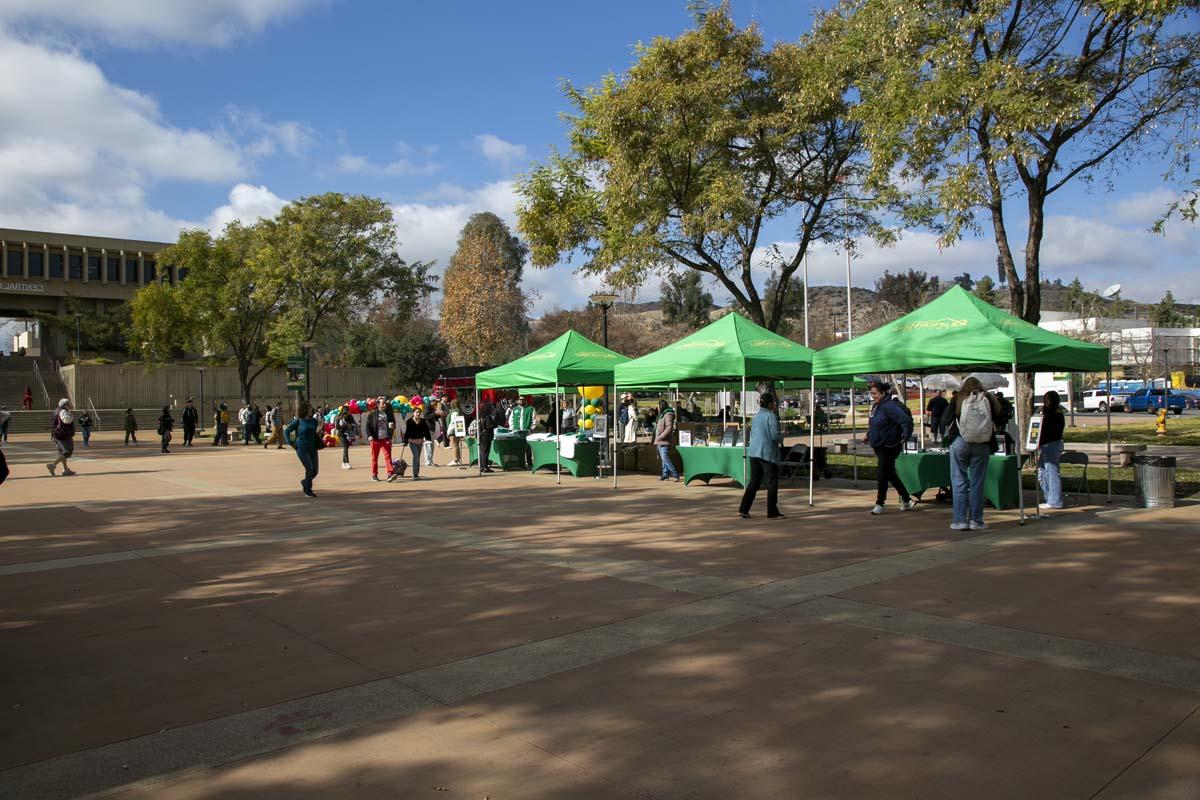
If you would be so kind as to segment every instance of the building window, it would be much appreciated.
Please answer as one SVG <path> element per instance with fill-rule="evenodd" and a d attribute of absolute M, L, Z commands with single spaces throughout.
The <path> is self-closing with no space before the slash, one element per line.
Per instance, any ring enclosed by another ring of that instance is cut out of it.
<path fill-rule="evenodd" d="M 82 279 L 82 254 L 70 254 L 68 261 L 70 279 Z"/>
<path fill-rule="evenodd" d="M 138 280 L 138 263 L 136 259 L 129 259 L 127 258 L 125 262 L 125 280 L 127 284 L 136 284 Z"/>
<path fill-rule="evenodd" d="M 21 250 L 14 250 L 10 249 L 8 252 L 6 268 L 6 274 L 11 277 L 16 276 L 23 276 L 22 260 L 23 254 Z"/>
<path fill-rule="evenodd" d="M 120 258 L 112 256 L 107 257 L 106 270 L 107 280 L 110 282 L 120 282 Z"/>
<path fill-rule="evenodd" d="M 157 276 L 155 262 L 147 259 L 144 263 L 144 283 L 151 283 L 155 281 Z"/>
<path fill-rule="evenodd" d="M 44 276 L 44 253 L 40 251 L 35 252 L 31 251 L 28 255 L 28 273 L 29 277 L 36 277 L 40 278 Z"/>
<path fill-rule="evenodd" d="M 90 255 L 87 258 L 87 276 L 88 280 L 100 280 L 101 274 L 100 256 Z"/>
<path fill-rule="evenodd" d="M 170 285 L 175 285 L 176 278 L 175 277 L 175 267 L 169 265 L 164 267 L 163 276 Z"/>
<path fill-rule="evenodd" d="M 177 279 L 180 283 L 185 280 L 188 274 L 188 268 L 177 268 Z"/>
<path fill-rule="evenodd" d="M 63 253 L 49 253 L 49 277 L 54 278 L 63 278 Z"/>

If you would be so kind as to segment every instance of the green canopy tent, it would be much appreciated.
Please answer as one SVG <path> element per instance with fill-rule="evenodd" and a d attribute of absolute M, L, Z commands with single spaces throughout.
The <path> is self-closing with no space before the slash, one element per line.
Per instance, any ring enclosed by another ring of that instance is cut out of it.
<path fill-rule="evenodd" d="M 677 383 L 682 385 L 740 381 L 744 398 L 747 382 L 808 379 L 812 383 L 814 351 L 762 327 L 735 313 L 730 313 L 688 336 L 649 354 L 618 365 L 615 371 L 614 396 L 619 386 L 636 387 Z M 747 480 L 747 437 L 743 436 L 743 487 Z M 617 476 L 614 468 L 614 488 L 617 484 Z M 812 501 L 810 484 L 810 506 Z"/>
<path fill-rule="evenodd" d="M 476 396 L 476 408 L 479 408 L 478 391 L 486 389 L 514 388 L 531 389 L 553 389 L 557 401 L 561 386 L 608 386 L 613 384 L 615 367 L 628 361 L 627 357 L 593 342 L 575 331 L 570 330 L 549 343 L 511 362 L 479 373 L 475 376 Z M 487 455 L 480 453 L 481 464 Z"/>
<path fill-rule="evenodd" d="M 923 374 L 946 371 L 982 371 L 1011 372 L 1014 391 L 1018 369 L 1033 371 L 1106 372 L 1112 377 L 1109 348 L 1063 336 L 1031 324 L 999 309 L 957 286 L 918 309 L 859 337 L 820 351 L 814 359 L 814 372 L 819 376 L 892 372 Z M 1109 469 L 1109 498 L 1111 502 L 1111 457 Z M 1109 418 L 1109 440 L 1111 445 L 1111 422 Z M 1017 429 L 1021 430 L 1018 408 Z M 1024 521 L 1023 500 L 1020 512 Z"/>

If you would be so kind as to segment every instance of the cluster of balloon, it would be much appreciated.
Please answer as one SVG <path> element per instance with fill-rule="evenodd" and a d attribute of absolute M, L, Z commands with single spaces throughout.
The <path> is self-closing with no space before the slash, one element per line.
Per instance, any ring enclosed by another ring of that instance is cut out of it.
<path fill-rule="evenodd" d="M 578 386 L 578 392 L 586 402 L 582 410 L 579 425 L 583 430 L 592 430 L 595 426 L 595 418 L 604 414 L 604 410 L 602 398 L 605 390 L 603 386 Z"/>

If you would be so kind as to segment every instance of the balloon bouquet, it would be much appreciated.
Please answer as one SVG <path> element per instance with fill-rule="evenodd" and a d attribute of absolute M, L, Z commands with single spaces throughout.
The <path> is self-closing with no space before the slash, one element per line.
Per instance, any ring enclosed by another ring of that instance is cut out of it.
<path fill-rule="evenodd" d="M 375 411 L 379 406 L 376 398 L 368 399 L 351 399 L 342 405 L 329 411 L 324 418 L 324 432 L 326 446 L 335 446 L 339 444 L 339 435 L 336 429 L 336 420 L 345 411 L 355 415 Z M 414 394 L 410 397 L 403 395 L 397 395 L 385 403 L 393 410 L 404 416 L 417 412 L 421 412 L 431 404 L 442 399 L 437 395 L 422 396 Z"/>
<path fill-rule="evenodd" d="M 578 426 L 581 431 L 592 431 L 595 427 L 595 419 L 604 414 L 603 396 L 606 388 L 602 386 L 579 386 L 577 392 L 584 398 L 585 404 L 581 410 Z"/>

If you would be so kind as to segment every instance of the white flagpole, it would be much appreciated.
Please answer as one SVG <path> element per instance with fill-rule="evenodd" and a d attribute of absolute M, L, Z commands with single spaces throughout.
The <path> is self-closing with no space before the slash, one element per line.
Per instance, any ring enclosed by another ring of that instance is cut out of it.
<path fill-rule="evenodd" d="M 813 507 L 813 493 L 815 454 L 815 376 L 810 371 L 809 423 L 810 433 L 809 438 L 808 465 L 809 477 L 808 506 Z M 809 263 L 808 254 L 806 251 L 803 272 L 804 333 L 804 345 L 809 348 L 809 336 L 810 332 L 809 317 L 809 295 L 808 291 L 809 283 Z"/>
<path fill-rule="evenodd" d="M 1014 397 L 1014 411 L 1017 434 L 1017 441 L 1015 445 L 1018 491 L 1020 515 L 1020 525 L 1024 525 L 1026 521 L 1021 465 L 1021 456 L 1023 449 L 1023 436 L 1022 432 L 1019 396 L 1019 387 L 1017 381 L 1017 364 L 1014 360 L 1012 364 L 1012 382 Z"/>

